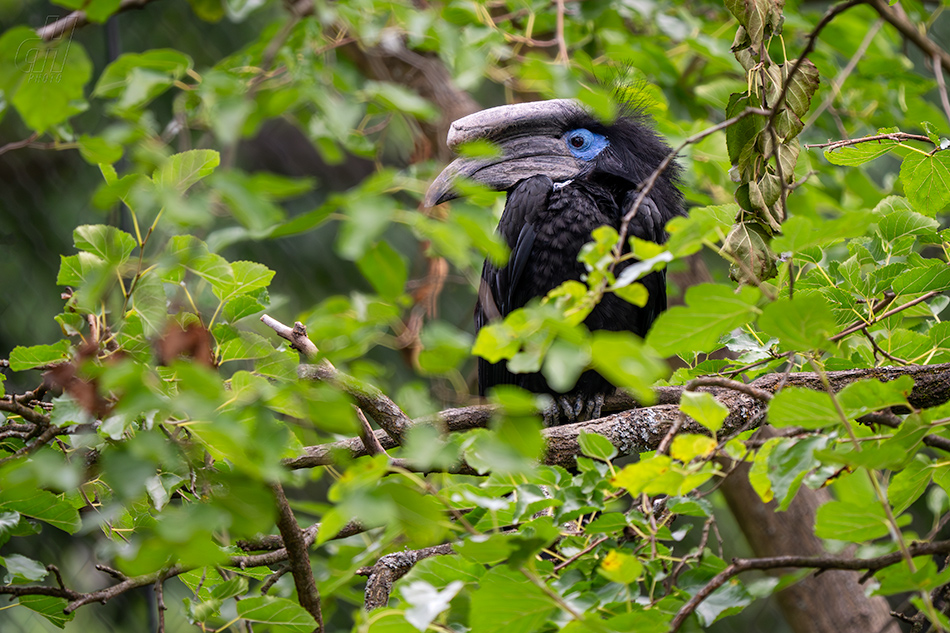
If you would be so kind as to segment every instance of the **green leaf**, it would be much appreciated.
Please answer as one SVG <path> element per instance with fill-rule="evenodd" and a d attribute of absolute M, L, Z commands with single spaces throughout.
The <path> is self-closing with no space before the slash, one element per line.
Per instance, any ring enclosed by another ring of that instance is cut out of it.
<path fill-rule="evenodd" d="M 612 582 L 616 582 L 622 584 L 628 584 L 634 582 L 640 577 L 643 572 L 643 566 L 638 559 L 622 550 L 613 549 L 605 556 L 597 570 L 602 575 Z"/>
<path fill-rule="evenodd" d="M 581 431 L 578 437 L 578 442 L 583 455 L 604 461 L 609 461 L 618 454 L 617 450 L 607 438 L 598 434 L 586 431 Z"/>
<path fill-rule="evenodd" d="M 64 598 L 59 598 L 51 596 L 33 595 L 26 595 L 18 597 L 18 603 L 23 606 L 43 616 L 54 625 L 61 629 L 65 629 L 65 623 L 72 620 L 75 616 L 75 612 L 63 613 L 69 602 Z"/>
<path fill-rule="evenodd" d="M 735 224 L 723 243 L 721 251 L 732 263 L 730 267 L 730 278 L 745 284 L 752 284 L 762 280 L 772 278 L 775 274 L 775 257 L 769 248 L 767 243 L 771 233 L 762 224 L 752 221 L 743 221 Z"/>
<path fill-rule="evenodd" d="M 799 426 L 806 429 L 817 429 L 840 424 L 841 420 L 828 393 L 793 386 L 785 388 L 776 394 L 769 404 L 768 419 L 769 423 L 777 428 Z"/>
<path fill-rule="evenodd" d="M 14 106 L 26 125 L 37 133 L 42 134 L 66 121 L 74 115 L 87 110 L 88 104 L 84 98 L 84 88 L 92 74 L 92 64 L 82 45 L 70 37 L 62 38 L 51 44 L 43 43 L 31 31 L 29 35 L 15 28 L 4 36 L 4 41 L 9 36 L 19 40 L 13 59 L 9 59 L 3 49 L 6 42 L 0 43 L 0 64 L 9 64 L 14 73 L 12 85 L 4 86 L 0 73 L 0 92 L 5 92 L 5 98 Z"/>
<path fill-rule="evenodd" d="M 919 454 L 907 467 L 895 474 L 889 483 L 887 491 L 888 499 L 893 507 L 893 511 L 895 515 L 901 514 L 924 493 L 931 481 L 933 470 L 930 463 Z"/>
<path fill-rule="evenodd" d="M 836 324 L 834 315 L 826 299 L 818 293 L 796 293 L 794 300 L 782 298 L 770 304 L 764 308 L 758 322 L 759 327 L 768 335 L 780 339 L 782 351 L 807 351 L 817 349 L 830 349 L 833 345 L 827 338 L 836 332 Z"/>
<path fill-rule="evenodd" d="M 878 223 L 878 231 L 884 240 L 892 242 L 908 236 L 934 236 L 940 224 L 934 219 L 908 209 L 896 206 L 901 203 L 895 203 L 893 210 L 885 215 Z M 906 204 L 903 198 L 893 198 L 897 201 Z"/>
<path fill-rule="evenodd" d="M 36 582 L 41 580 L 46 577 L 48 573 L 46 568 L 42 563 L 18 554 L 9 554 L 0 558 L 0 564 L 7 569 L 7 574 L 4 580 L 4 584 L 11 584 L 18 581 L 23 582 Z"/>
<path fill-rule="evenodd" d="M 267 339 L 255 333 L 241 330 L 237 336 L 226 341 L 221 345 L 219 351 L 221 364 L 229 361 L 259 359 L 268 357 L 274 350 L 272 343 Z"/>
<path fill-rule="evenodd" d="M 234 298 L 227 302 L 224 307 L 223 312 L 226 322 L 231 323 L 235 323 L 241 319 L 265 310 L 268 306 L 259 301 L 256 297 L 244 294 Z"/>
<path fill-rule="evenodd" d="M 743 286 L 737 293 L 725 285 L 701 284 L 689 288 L 686 292 L 686 306 L 676 306 L 660 314 L 647 336 L 647 343 L 662 355 L 690 354 L 715 351 L 720 345 L 720 336 L 750 321 L 758 311 L 755 305 L 761 295 L 758 289 L 750 286 Z"/>
<path fill-rule="evenodd" d="M 640 402 L 652 402 L 655 397 L 651 388 L 656 381 L 668 375 L 668 369 L 665 363 L 651 348 L 630 332 L 612 332 L 604 330 L 599 330 L 592 333 L 591 350 L 591 366 L 616 386 L 630 389 Z"/>
<path fill-rule="evenodd" d="M 768 475 L 772 491 L 779 503 L 778 511 L 786 511 L 795 496 L 808 472 L 819 465 L 819 461 L 814 457 L 815 451 L 822 449 L 829 443 L 826 437 L 811 437 L 800 440 L 783 440 L 774 445 L 767 457 Z"/>
<path fill-rule="evenodd" d="M 213 150 L 190 150 L 169 157 L 160 168 L 153 173 L 152 178 L 156 185 L 176 189 L 179 193 L 183 193 L 197 182 L 211 174 L 220 163 L 220 154 Z"/>
<path fill-rule="evenodd" d="M 716 243 L 728 233 L 739 210 L 738 205 L 732 204 L 711 206 L 690 209 L 688 218 L 675 217 L 665 226 L 671 237 L 665 245 L 671 253 L 678 258 L 685 257 L 699 251 L 706 242 Z"/>
<path fill-rule="evenodd" d="M 536 630 L 553 613 L 556 608 L 550 599 L 536 586 L 518 572 L 502 566 L 490 570 L 481 580 L 478 589 L 472 592 L 471 601 L 470 622 L 472 630 L 481 633 L 519 633 Z"/>
<path fill-rule="evenodd" d="M 753 602 L 753 598 L 739 581 L 733 579 L 710 594 L 696 609 L 697 616 L 703 626 L 709 626 L 723 617 L 737 613 Z"/>
<path fill-rule="evenodd" d="M 950 152 L 939 151 L 932 155 L 918 152 L 911 152 L 905 157 L 900 170 L 900 178 L 906 194 L 914 208 L 925 215 L 932 216 L 944 208 L 950 200 Z"/>
<path fill-rule="evenodd" d="M 143 325 L 143 331 L 146 336 L 153 336 L 163 329 L 165 319 L 168 313 L 166 293 L 163 285 L 157 274 L 153 271 L 146 271 L 141 274 L 136 283 L 132 294 L 130 306 L 141 318 Z"/>
<path fill-rule="evenodd" d="M 913 559 L 915 569 L 912 573 L 908 566 L 906 560 L 902 560 L 895 564 L 881 570 L 875 574 L 875 578 L 880 581 L 880 586 L 875 590 L 874 595 L 889 595 L 917 591 L 931 592 L 950 581 L 950 569 L 945 568 L 939 572 L 935 563 L 931 557 L 920 556 Z M 918 609 L 921 609 L 922 605 L 918 605 Z"/>
<path fill-rule="evenodd" d="M 267 287 L 276 273 L 262 264 L 249 261 L 234 261 L 230 265 L 233 276 L 233 285 L 226 288 L 220 287 L 219 299 L 226 300 L 231 297 L 255 292 Z M 218 287 L 215 292 L 218 294 Z"/>
<path fill-rule="evenodd" d="M 834 220 L 823 221 L 817 225 L 810 219 L 804 216 L 794 216 L 785 221 L 782 226 L 782 235 L 776 237 L 771 244 L 771 248 L 776 252 L 791 252 L 798 253 L 806 249 L 831 243 L 841 239 L 863 235 L 876 219 L 874 215 L 862 210 L 846 213 Z"/>
<path fill-rule="evenodd" d="M 858 505 L 842 501 L 831 501 L 819 507 L 816 515 L 815 534 L 821 538 L 844 540 L 855 542 L 862 542 L 886 536 L 889 532 L 890 526 L 884 511 L 880 504 Z M 905 515 L 899 518 L 898 523 L 906 525 L 911 519 Z"/>
<path fill-rule="evenodd" d="M 117 162 L 123 155 L 123 146 L 100 137 L 96 137 L 87 135 L 81 135 L 78 141 L 80 152 L 84 160 L 92 164 L 111 164 Z"/>
<path fill-rule="evenodd" d="M 670 449 L 670 456 L 684 463 L 688 463 L 697 457 L 707 457 L 712 454 L 717 445 L 716 439 L 703 435 L 684 433 L 675 436 Z"/>
<path fill-rule="evenodd" d="M 367 250 L 357 262 L 357 266 L 365 278 L 369 281 L 380 296 L 389 299 L 394 299 L 403 294 L 408 278 L 408 267 L 404 257 L 385 241 L 381 241 Z"/>
<path fill-rule="evenodd" d="M 176 81 L 182 78 L 193 65 L 192 60 L 185 54 L 173 49 L 155 49 L 142 53 L 127 53 L 120 56 L 104 69 L 93 92 L 93 97 L 118 98 L 117 106 L 123 111 L 133 110 L 141 108 L 170 87 Z"/>
<path fill-rule="evenodd" d="M 20 522 L 20 513 L 13 511 L 0 512 L 0 546 L 6 543 L 10 536 L 14 534 Z M 0 382 L 0 386 L 2 386 L 2 382 Z"/>
<path fill-rule="evenodd" d="M 390 196 L 379 196 L 355 195 L 346 200 L 343 209 L 346 214 L 346 220 L 340 228 L 337 244 L 337 250 L 342 258 L 353 261 L 359 260 L 370 246 L 384 233 L 396 211 L 395 201 Z"/>
<path fill-rule="evenodd" d="M 386 82 L 366 81 L 363 92 L 360 96 L 364 99 L 375 101 L 388 110 L 411 115 L 422 120 L 430 120 L 438 117 L 438 111 L 432 104 L 407 87 L 393 83 Z"/>
<path fill-rule="evenodd" d="M 886 139 L 876 141 L 869 141 L 834 149 L 826 149 L 823 154 L 830 163 L 843 166 L 857 166 L 868 162 L 888 153 L 900 145 L 897 141 Z"/>
<path fill-rule="evenodd" d="M 508 534 L 498 533 L 489 536 L 483 535 L 478 535 L 468 538 L 460 544 L 453 546 L 459 555 L 478 564 L 491 565 L 499 563 L 508 559 L 515 547 L 514 543 Z"/>
<path fill-rule="evenodd" d="M 137 245 L 135 239 L 131 235 L 112 226 L 100 225 L 84 225 L 76 228 L 73 232 L 73 241 L 77 248 L 97 256 L 112 266 L 119 266 L 125 262 Z"/>
<path fill-rule="evenodd" d="M 922 294 L 933 291 L 940 291 L 950 288 L 950 266 L 945 262 L 936 259 L 926 260 L 925 265 L 914 267 L 897 276 L 892 282 L 892 289 L 902 295 Z"/>
<path fill-rule="evenodd" d="M 687 494 L 706 481 L 712 476 L 711 471 L 706 470 L 695 472 L 685 469 L 666 455 L 654 455 L 633 464 L 628 465 L 613 477 L 611 482 L 614 486 L 625 488 L 633 497 L 645 492 L 650 495 L 665 494 L 676 496 Z"/>
<path fill-rule="evenodd" d="M 640 283 L 632 283 L 628 285 L 620 287 L 615 287 L 611 289 L 614 294 L 624 300 L 632 304 L 642 308 L 646 305 L 649 298 L 649 293 L 646 287 Z"/>
<path fill-rule="evenodd" d="M 48 523 L 70 534 L 75 533 L 81 526 L 81 521 L 77 510 L 68 502 L 45 490 L 23 486 L 0 489 L 0 510 L 18 512 L 22 515 Z"/>
<path fill-rule="evenodd" d="M 9 356 L 10 368 L 14 371 L 23 371 L 65 361 L 69 359 L 69 341 L 64 339 L 52 345 L 39 345 L 27 347 L 17 346 L 11 351 Z"/>
<path fill-rule="evenodd" d="M 907 399 L 913 388 L 914 382 L 912 377 L 905 375 L 894 380 L 885 382 L 874 379 L 864 379 L 850 384 L 837 393 L 837 399 L 848 417 L 852 419 L 874 411 L 878 411 L 889 407 L 902 405 L 909 406 Z"/>
<path fill-rule="evenodd" d="M 714 434 L 718 432 L 728 414 L 728 409 L 707 392 L 683 391 L 680 403 L 680 408 L 683 412 L 708 429 Z"/>
<path fill-rule="evenodd" d="M 309 633 L 317 626 L 314 618 L 302 607 L 297 603 L 288 599 L 266 596 L 244 598 L 236 604 L 238 616 L 246 620 L 283 627 L 288 631 L 294 633 Z"/>

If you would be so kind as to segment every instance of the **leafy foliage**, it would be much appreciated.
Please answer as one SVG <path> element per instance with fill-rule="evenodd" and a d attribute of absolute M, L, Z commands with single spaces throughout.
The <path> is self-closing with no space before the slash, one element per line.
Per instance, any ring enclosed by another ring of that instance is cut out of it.
<path fill-rule="evenodd" d="M 936 542 L 950 506 L 946 394 L 917 394 L 908 367 L 950 362 L 950 330 L 941 319 L 950 286 L 944 212 L 950 200 L 947 125 L 930 71 L 906 56 L 895 30 L 866 31 L 875 11 L 864 5 L 834 15 L 800 58 L 819 15 L 806 5 L 766 1 L 661 5 L 646 3 L 298 3 L 291 14 L 278 3 L 192 0 L 186 22 L 223 22 L 243 38 L 239 48 L 211 59 L 200 46 L 162 47 L 150 40 L 104 65 L 92 61 L 81 32 L 46 39 L 22 24 L 0 33 L 0 112 L 5 130 L 28 140 L 0 148 L 0 155 L 37 143 L 60 151 L 95 190 L 75 189 L 93 220 L 71 221 L 72 248 L 61 254 L 55 288 L 30 289 L 62 297 L 57 340 L 20 341 L 6 349 L 0 391 L 0 590 L 17 600 L 0 618 L 36 613 L 59 629 L 84 627 L 85 604 L 114 596 L 78 589 L 80 573 L 37 544 L 55 540 L 90 549 L 118 583 L 177 591 L 169 616 L 210 631 L 252 622 L 256 630 L 456 631 L 665 631 L 687 618 L 702 628 L 745 615 L 746 607 L 776 589 L 776 583 L 733 580 L 702 594 L 730 566 L 707 535 L 721 508 L 716 487 L 731 465 L 747 462 L 754 491 L 783 511 L 805 489 L 831 486 L 837 499 L 820 507 L 813 531 L 820 538 L 859 546 L 866 558 L 903 553 L 875 573 L 876 594 L 909 597 L 928 621 L 946 621 L 931 592 L 950 581 L 945 564 L 908 553 L 915 542 Z M 507 257 L 493 232 L 502 197 L 474 188 L 449 208 L 419 209 L 426 185 L 444 160 L 444 129 L 479 100 L 574 97 L 605 119 L 617 113 L 615 78 L 680 152 L 690 216 L 672 221 L 663 247 L 632 238 L 627 256 L 617 230 L 598 228 L 579 256 L 588 274 L 472 336 L 467 320 L 481 261 Z M 514 390 L 496 389 L 490 422 L 449 433 L 449 416 L 424 418 L 450 404 L 469 403 L 472 353 L 520 372 L 541 371 L 555 388 L 568 392 L 582 372 L 593 368 L 649 406 L 658 386 L 682 388 L 676 415 L 684 426 L 675 437 L 633 438 L 601 421 L 581 430 L 541 430 L 537 397 Z M 606 292 L 642 306 L 647 297 L 641 276 L 665 268 L 672 278 L 699 255 L 706 259 L 712 278 L 682 291 L 644 340 L 623 332 L 588 332 L 582 322 Z M 688 381 L 711 376 L 752 380 L 777 373 L 785 378 L 758 403 L 780 435 L 760 442 L 751 419 Z M 454 554 L 420 557 L 376 612 L 361 612 L 364 577 L 381 556 L 447 544 Z M 324 380 L 299 379 L 297 353 L 254 319 L 264 312 L 305 323 Z M 313 170 L 260 169 L 260 140 L 283 129 L 315 156 Z M 357 444 L 364 412 L 384 427 L 397 407 L 416 420 L 386 455 Z M 303 293 L 287 281 L 296 262 L 273 255 L 296 238 L 325 265 Z M 280 514 L 292 510 L 311 555 L 302 572 Z M 81 3 L 92 29 L 120 10 L 119 2 Z M 577 445 L 568 470 L 550 458 L 564 436 Z M 311 566 L 320 610 L 302 595 Z M 904 3 L 911 21 L 927 20 L 922 4 Z M 802 372 L 815 372 L 819 389 L 793 383 Z M 639 260 L 613 275 L 621 256 Z"/>

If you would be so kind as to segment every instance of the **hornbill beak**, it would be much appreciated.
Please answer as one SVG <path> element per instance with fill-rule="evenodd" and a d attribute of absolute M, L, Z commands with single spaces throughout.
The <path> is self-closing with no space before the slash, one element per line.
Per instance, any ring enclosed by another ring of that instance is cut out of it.
<path fill-rule="evenodd" d="M 485 140 L 495 144 L 501 155 L 489 158 L 460 158 L 448 165 L 430 186 L 424 200 L 424 205 L 430 207 L 458 197 L 454 184 L 461 177 L 477 181 L 497 191 L 507 190 L 523 179 L 540 174 L 546 175 L 556 182 L 573 178 L 589 170 L 591 164 L 575 157 L 561 137 L 573 121 L 591 115 L 574 100 L 558 99 L 495 107 L 469 115 L 453 123 L 447 136 L 447 146 L 454 151 L 462 144 L 477 140 Z"/>

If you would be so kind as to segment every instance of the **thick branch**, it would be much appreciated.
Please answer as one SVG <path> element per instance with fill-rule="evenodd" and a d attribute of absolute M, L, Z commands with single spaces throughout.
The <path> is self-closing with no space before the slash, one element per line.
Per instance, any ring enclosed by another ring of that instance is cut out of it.
<path fill-rule="evenodd" d="M 661 387 L 656 390 L 658 405 L 625 411 L 596 420 L 543 429 L 548 448 L 544 463 L 572 468 L 580 451 L 578 437 L 581 430 L 595 432 L 608 438 L 622 456 L 656 449 L 679 415 L 678 402 L 684 387 Z M 699 387 L 700 391 L 711 393 L 730 410 L 720 434 L 724 438 L 742 429 L 755 428 L 764 422 L 767 394 L 774 394 L 783 384 L 823 391 L 822 380 L 816 372 L 802 372 L 789 374 L 779 373 L 762 376 L 743 388 L 746 393 L 739 392 L 731 382 L 729 387 Z M 910 375 L 916 383 L 908 401 L 916 408 L 932 407 L 950 400 L 950 364 L 941 364 L 847 370 L 827 373 L 832 388 L 837 392 L 848 384 L 864 379 L 893 380 L 903 375 Z M 284 462 L 290 468 L 310 468 L 334 463 L 333 452 L 342 451 L 353 457 L 367 455 L 362 440 L 358 437 L 305 448 L 305 455 Z M 448 432 L 462 431 L 485 426 L 494 411 L 491 406 L 446 410 L 435 416 L 419 420 L 415 423 L 442 424 Z M 700 426 L 688 419 L 682 430 L 692 433 L 707 432 Z M 376 436 L 385 449 L 393 448 L 395 444 L 378 430 Z M 622 403 L 635 406 L 629 398 L 614 398 L 608 403 L 615 406 Z"/>

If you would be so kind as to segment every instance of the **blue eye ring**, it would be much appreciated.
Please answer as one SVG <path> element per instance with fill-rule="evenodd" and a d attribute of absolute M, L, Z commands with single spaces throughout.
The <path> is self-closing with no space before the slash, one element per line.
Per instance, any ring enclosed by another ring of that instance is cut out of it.
<path fill-rule="evenodd" d="M 592 140 L 592 134 L 586 130 L 577 130 L 569 135 L 568 142 L 572 149 L 578 152 L 582 152 L 590 147 Z M 582 133 L 587 131 L 587 134 Z"/>
<path fill-rule="evenodd" d="M 568 149 L 575 157 L 585 161 L 591 161 L 597 156 L 609 145 L 609 141 L 605 136 L 593 132 L 585 128 L 578 128 L 564 133 L 563 139 Z"/>

